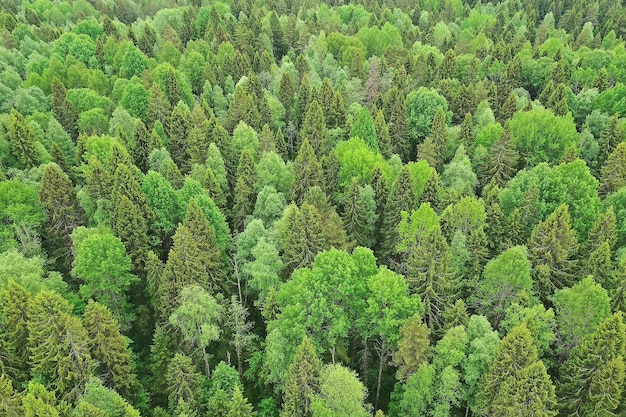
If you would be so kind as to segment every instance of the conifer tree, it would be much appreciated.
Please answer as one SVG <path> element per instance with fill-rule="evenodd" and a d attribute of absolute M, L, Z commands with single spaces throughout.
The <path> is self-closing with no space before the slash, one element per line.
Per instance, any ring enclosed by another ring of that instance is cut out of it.
<path fill-rule="evenodd" d="M 150 90 L 150 96 L 148 104 L 147 127 L 153 128 L 157 121 L 162 124 L 166 131 L 169 131 L 170 120 L 172 113 L 172 107 L 168 99 L 163 91 L 156 82 L 154 83 Z"/>
<path fill-rule="evenodd" d="M 453 303 L 458 293 L 459 285 L 455 278 L 455 274 L 451 267 L 451 259 L 448 245 L 439 228 L 436 228 L 425 237 L 423 244 L 417 246 L 407 261 L 407 281 L 411 292 L 419 295 L 424 306 L 424 317 L 430 328 L 437 330 L 444 327 L 444 313 Z"/>
<path fill-rule="evenodd" d="M 375 115 L 374 121 L 377 139 L 378 139 L 378 145 L 380 149 L 380 153 L 387 159 L 391 157 L 392 153 L 391 138 L 387 124 L 382 110 L 378 110 Z"/>
<path fill-rule="evenodd" d="M 500 124 L 504 125 L 507 121 L 511 119 L 515 113 L 517 109 L 517 97 L 514 92 L 511 92 L 506 100 L 502 105 L 498 112 L 497 120 Z"/>
<path fill-rule="evenodd" d="M 611 250 L 615 247 L 617 240 L 616 228 L 617 226 L 617 220 L 613 206 L 609 206 L 603 214 L 599 216 L 597 220 L 594 223 L 589 233 L 586 248 L 586 253 L 589 254 L 596 250 L 606 242 Z"/>
<path fill-rule="evenodd" d="M 69 134 L 72 139 L 76 140 L 78 136 L 78 128 L 77 124 L 79 115 L 71 101 L 67 100 L 67 92 L 64 85 L 58 78 L 54 77 L 52 81 L 52 111 L 55 118 L 61 125 L 65 131 Z"/>
<path fill-rule="evenodd" d="M 247 216 L 253 213 L 256 198 L 255 191 L 255 185 L 257 176 L 255 163 L 249 147 L 245 147 L 242 153 L 237 171 L 237 180 L 235 185 L 234 194 L 233 219 L 233 228 L 237 231 L 243 231 L 245 221 Z"/>
<path fill-rule="evenodd" d="M 606 161 L 601 170 L 599 190 L 599 194 L 601 197 L 605 197 L 609 194 L 614 192 L 626 185 L 626 143 L 622 142 L 617 145 Z"/>
<path fill-rule="evenodd" d="M 374 198 L 376 206 L 376 211 L 377 219 L 375 232 L 375 236 L 377 236 L 375 248 L 378 249 L 378 242 L 380 242 L 379 236 L 381 236 L 381 226 L 385 211 L 386 203 L 389 192 L 386 179 L 379 165 L 377 165 L 373 171 L 370 181 L 371 187 L 374 193 Z"/>
<path fill-rule="evenodd" d="M 12 376 L 15 381 L 23 382 L 27 379 L 28 371 L 27 367 L 28 361 L 28 339 L 29 335 L 28 326 L 28 307 L 30 295 L 24 287 L 12 280 L 7 283 L 7 288 L 0 292 L 0 299 L 2 299 L 2 305 L 1 312 L 4 319 L 2 336 L 6 343 L 7 356 L 5 360 L 0 360 L 5 367 L 4 371 Z"/>
<path fill-rule="evenodd" d="M 182 172 L 188 172 L 191 165 L 189 154 L 189 142 L 191 134 L 193 128 L 193 124 L 190 111 L 187 106 L 181 103 L 174 108 L 170 117 L 168 150 L 173 161 L 181 168 Z"/>
<path fill-rule="evenodd" d="M 475 137 L 473 130 L 473 118 L 471 113 L 467 113 L 465 116 L 461 125 L 460 140 L 461 144 L 468 148 L 473 144 Z"/>
<path fill-rule="evenodd" d="M 201 381 L 201 375 L 194 366 L 190 357 L 177 353 L 173 358 L 168 366 L 166 376 L 169 394 L 168 400 L 170 411 L 175 414 L 178 410 L 179 402 L 182 401 L 188 406 L 191 411 L 198 411 L 199 401 L 198 395 Z"/>
<path fill-rule="evenodd" d="M 71 243 L 71 232 L 80 225 L 82 218 L 82 211 L 78 203 L 73 184 L 66 174 L 55 164 L 48 164 L 44 169 L 41 180 L 40 199 L 47 214 L 47 235 L 50 248 L 49 255 L 58 262 L 59 266 L 63 266 L 63 270 L 67 271 L 72 260 Z"/>
<path fill-rule="evenodd" d="M 495 183 L 491 183 L 488 187 L 483 190 L 483 194 L 485 202 L 485 211 L 486 217 L 485 226 L 485 230 L 487 237 L 487 245 L 492 256 L 496 256 L 505 245 L 507 233 L 504 216 L 500 203 L 500 188 Z"/>
<path fill-rule="evenodd" d="M 24 417 L 59 417 L 61 414 L 57 406 L 57 400 L 54 393 L 49 391 L 41 383 L 35 382 L 29 382 L 28 386 L 22 399 L 22 409 Z"/>
<path fill-rule="evenodd" d="M 323 186 L 324 176 L 321 164 L 314 149 L 305 137 L 293 165 L 293 170 L 295 175 L 292 185 L 291 195 L 293 200 L 297 202 L 301 202 L 305 194 L 311 186 Z"/>
<path fill-rule="evenodd" d="M 358 246 L 371 247 L 375 241 L 374 235 L 377 218 L 375 202 L 373 192 L 370 186 L 363 188 L 360 187 L 357 179 L 353 178 L 351 185 L 344 203 L 344 210 L 342 218 L 348 239 L 352 241 Z"/>
<path fill-rule="evenodd" d="M 184 184 L 184 177 L 176 163 L 172 160 L 170 158 L 167 164 L 165 177 L 175 190 L 181 189 Z"/>
<path fill-rule="evenodd" d="M 319 393 L 320 375 L 322 368 L 322 364 L 316 354 L 315 349 L 309 338 L 305 336 L 301 344 L 297 349 L 288 372 L 283 399 L 283 408 L 281 413 L 281 417 L 308 417 L 312 416 L 311 404 L 313 397 Z"/>
<path fill-rule="evenodd" d="M 190 160 L 190 165 L 197 164 L 203 164 L 206 160 L 209 143 L 207 135 L 204 129 L 194 126 L 191 130 L 187 144 L 187 152 L 189 155 Z"/>
<path fill-rule="evenodd" d="M 334 95 L 331 107 L 328 113 L 327 122 L 327 128 L 337 128 L 344 129 L 346 122 L 346 107 L 342 92 L 337 90 Z"/>
<path fill-rule="evenodd" d="M 133 154 L 135 164 L 142 172 L 147 173 L 149 166 L 149 157 L 151 152 L 156 149 L 160 148 L 148 131 L 144 123 L 138 118 L 134 126 L 133 133 L 135 148 Z"/>
<path fill-rule="evenodd" d="M 411 151 L 411 145 L 409 137 L 408 128 L 405 99 L 404 94 L 396 87 L 392 87 L 389 91 L 386 97 L 384 109 L 385 117 L 388 122 L 389 133 L 392 139 L 391 147 L 394 153 L 399 155 L 403 161 L 408 161 Z"/>
<path fill-rule="evenodd" d="M 252 406 L 243 395 L 238 387 L 236 386 L 231 400 L 228 412 L 227 417 L 255 417 L 257 412 L 254 412 Z"/>
<path fill-rule="evenodd" d="M 400 172 L 388 196 L 383 215 L 381 230 L 382 241 L 380 255 L 380 259 L 387 259 L 394 253 L 398 237 L 397 227 L 400 221 L 402 211 L 410 212 L 415 207 L 416 203 L 415 192 L 412 178 L 408 169 L 405 165 Z"/>
<path fill-rule="evenodd" d="M 599 150 L 597 160 L 599 166 L 604 166 L 607 159 L 613 152 L 618 145 L 622 142 L 624 133 L 620 124 L 620 120 L 617 114 L 610 118 L 607 125 L 601 133 L 599 140 L 598 138 Z"/>
<path fill-rule="evenodd" d="M 261 117 L 253 96 L 246 91 L 243 86 L 238 85 L 235 90 L 228 112 L 228 117 L 225 123 L 224 127 L 227 131 L 232 132 L 239 122 L 243 121 L 254 129 L 258 129 L 260 127 Z"/>
<path fill-rule="evenodd" d="M 263 125 L 261 132 L 259 136 L 259 151 L 261 154 L 265 152 L 277 152 L 276 145 L 274 135 L 267 123 Z"/>
<path fill-rule="evenodd" d="M 19 398 L 14 390 L 11 380 L 6 374 L 0 372 L 0 414 L 7 417 L 18 417 L 21 413 L 21 408 L 19 402 Z"/>
<path fill-rule="evenodd" d="M 370 149 L 379 154 L 380 150 L 378 142 L 376 128 L 370 112 L 367 108 L 362 108 L 357 115 L 353 122 L 350 134 L 350 138 L 358 137 L 362 139 Z"/>
<path fill-rule="evenodd" d="M 283 105 L 285 109 L 285 118 L 287 121 L 291 120 L 293 103 L 295 92 L 295 88 L 292 77 L 288 74 L 284 73 L 281 78 L 279 88 L 278 97 L 280 101 Z"/>
<path fill-rule="evenodd" d="M 626 338 L 626 327 L 623 322 L 622 312 L 618 312 L 604 321 L 596 330 L 573 349 L 569 358 L 564 364 L 560 371 L 561 379 L 558 387 L 561 409 L 565 415 L 611 415 L 619 405 L 624 387 L 624 358 Z"/>
<path fill-rule="evenodd" d="M 431 166 L 436 168 L 439 173 L 443 167 L 444 159 L 447 141 L 447 132 L 446 117 L 443 108 L 439 108 L 433 119 L 430 133 L 428 137 L 432 141 L 435 160 L 435 164 Z"/>
<path fill-rule="evenodd" d="M 528 243 L 529 257 L 533 267 L 533 276 L 536 287 L 541 297 L 546 299 L 552 295 L 554 290 L 566 287 L 572 284 L 572 275 L 577 262 L 575 258 L 578 248 L 578 243 L 575 231 L 571 228 L 569 212 L 566 205 L 561 205 L 544 221 L 536 226 Z"/>
<path fill-rule="evenodd" d="M 127 341 L 120 332 L 119 325 L 106 306 L 90 300 L 87 305 L 84 315 L 84 325 L 87 332 L 89 348 L 93 358 L 98 364 L 98 375 L 106 386 L 113 389 L 128 400 L 135 391 L 137 382 L 131 366 L 131 354 Z"/>
<path fill-rule="evenodd" d="M 483 185 L 493 181 L 497 186 L 502 187 L 514 176 L 517 171 L 517 167 L 519 159 L 519 155 L 515 149 L 512 141 L 510 127 L 505 124 L 505 128 L 500 136 L 490 148 L 485 163 L 483 171 L 482 180 Z"/>
<path fill-rule="evenodd" d="M 430 329 L 423 322 L 422 318 L 419 313 L 415 313 L 412 317 L 408 318 L 399 330 L 400 338 L 398 344 L 398 350 L 394 353 L 393 360 L 398 367 L 396 374 L 396 378 L 401 381 L 405 381 L 424 363 L 428 361 L 430 342 L 429 343 Z"/>
<path fill-rule="evenodd" d="M 322 227 L 319 220 L 320 216 L 315 207 L 307 204 L 303 205 L 301 209 L 293 204 L 287 208 L 283 219 L 286 234 L 285 238 L 283 256 L 283 262 L 285 266 L 285 273 L 288 277 L 295 269 L 310 266 L 318 253 L 328 248 L 328 243 L 323 233 Z"/>
<path fill-rule="evenodd" d="M 23 167 L 28 168 L 32 168 L 37 166 L 39 162 L 39 152 L 37 148 L 34 133 L 25 120 L 22 114 L 15 109 L 11 109 L 7 124 L 7 130 L 9 142 L 11 146 L 11 152 Z"/>
<path fill-rule="evenodd" d="M 299 135 L 301 142 L 308 141 L 314 150 L 318 155 L 326 155 L 330 150 L 330 136 L 327 129 L 322 105 L 317 100 L 313 100 L 308 107 Z"/>

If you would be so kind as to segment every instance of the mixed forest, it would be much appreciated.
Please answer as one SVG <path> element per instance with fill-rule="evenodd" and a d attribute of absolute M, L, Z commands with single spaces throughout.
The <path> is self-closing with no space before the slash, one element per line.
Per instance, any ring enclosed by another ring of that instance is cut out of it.
<path fill-rule="evenodd" d="M 476 0 L 332 0 L 137 0 L 0 0 L 0 417 L 272 417 L 625 416 L 626 408 L 626 9 L 619 0 Z"/>

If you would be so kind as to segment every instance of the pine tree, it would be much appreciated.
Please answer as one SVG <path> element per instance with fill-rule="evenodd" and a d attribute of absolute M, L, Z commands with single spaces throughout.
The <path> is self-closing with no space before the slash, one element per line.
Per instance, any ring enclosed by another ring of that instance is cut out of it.
<path fill-rule="evenodd" d="M 228 412 L 227 417 L 255 417 L 257 412 L 254 412 L 252 406 L 243 395 L 238 387 L 236 386 L 231 400 Z"/>
<path fill-rule="evenodd" d="M 249 147 L 245 147 L 242 153 L 237 171 L 237 180 L 235 185 L 234 194 L 233 219 L 233 226 L 234 230 L 241 232 L 244 227 L 246 217 L 252 213 L 254 209 L 256 199 L 255 190 L 255 185 L 257 177 L 255 163 Z"/>
<path fill-rule="evenodd" d="M 9 142 L 11 146 L 11 152 L 23 167 L 28 168 L 36 167 L 39 163 L 39 151 L 37 150 L 35 137 L 33 132 L 26 122 L 22 114 L 12 108 L 7 123 L 7 131 Z"/>
<path fill-rule="evenodd" d="M 56 164 L 48 164 L 44 169 L 41 180 L 40 199 L 47 215 L 47 235 L 49 246 L 49 255 L 63 267 L 63 271 L 68 271 L 72 260 L 72 249 L 71 234 L 73 230 L 81 224 L 82 216 L 82 211 L 78 203 L 75 190 L 71 181 Z"/>
<path fill-rule="evenodd" d="M 170 411 L 175 413 L 181 400 L 188 406 L 191 411 L 198 411 L 199 401 L 198 395 L 201 381 L 201 374 L 197 371 L 190 358 L 184 355 L 177 353 L 168 365 L 166 377 L 169 392 L 168 399 Z"/>
<path fill-rule="evenodd" d="M 323 186 L 324 180 L 324 175 L 321 164 L 315 151 L 307 139 L 304 139 L 293 165 L 293 170 L 295 175 L 292 185 L 291 195 L 293 200 L 297 202 L 301 202 L 305 194 L 311 186 Z"/>
<path fill-rule="evenodd" d="M 519 155 L 515 149 L 511 137 L 510 127 L 506 125 L 504 130 L 500 136 L 490 148 L 482 172 L 482 183 L 486 184 L 492 181 L 500 187 L 505 186 L 508 181 L 514 176 L 517 171 L 517 167 L 519 159 Z"/>
<path fill-rule="evenodd" d="M 569 358 L 560 369 L 560 382 L 558 387 L 561 409 L 565 415 L 588 415 L 607 416 L 612 414 L 619 405 L 624 386 L 624 358 L 626 338 L 626 327 L 623 322 L 622 312 L 618 312 L 601 323 L 594 333 L 587 336 L 578 346 L 574 347 Z"/>
<path fill-rule="evenodd" d="M 419 313 L 416 313 L 406 321 L 399 329 L 400 337 L 398 344 L 398 350 L 394 353 L 393 362 L 399 366 L 396 373 L 396 378 L 401 381 L 405 381 L 424 363 L 428 361 L 430 344 L 429 340 L 430 334 L 430 329 L 423 323 L 422 318 Z"/>
<path fill-rule="evenodd" d="M 605 197 L 626 185 L 626 143 L 621 142 L 612 152 L 602 167 L 600 177 L 599 194 L 601 197 Z"/>
<path fill-rule="evenodd" d="M 330 136 L 327 129 L 322 105 L 317 100 L 313 100 L 308 107 L 299 135 L 301 142 L 308 141 L 318 155 L 324 155 L 330 152 Z"/>
<path fill-rule="evenodd" d="M 316 354 L 315 349 L 309 338 L 305 336 L 301 344 L 297 349 L 288 372 L 283 399 L 283 408 L 281 413 L 281 417 L 312 417 L 311 402 L 314 396 L 319 393 L 320 375 L 322 368 L 322 364 Z"/>
<path fill-rule="evenodd" d="M 119 324 L 105 305 L 89 300 L 84 315 L 84 325 L 87 332 L 89 348 L 92 356 L 98 363 L 98 375 L 106 386 L 113 389 L 128 400 L 133 393 L 137 383 L 131 364 L 131 353 L 129 349 L 127 340 L 121 335 Z"/>
<path fill-rule="evenodd" d="M 424 306 L 424 316 L 430 328 L 437 330 L 444 327 L 444 312 L 454 303 L 460 285 L 456 281 L 454 272 L 451 267 L 451 258 L 448 245 L 439 228 L 437 228 L 425 237 L 423 244 L 417 246 L 407 261 L 407 281 L 411 292 L 419 295 Z"/>
<path fill-rule="evenodd" d="M 416 203 L 415 192 L 412 178 L 408 169 L 405 165 L 400 172 L 388 196 L 383 215 L 381 230 L 382 243 L 380 253 L 380 259 L 387 259 L 394 254 L 398 236 L 397 227 L 400 221 L 402 211 L 410 212 L 415 207 Z"/>
<path fill-rule="evenodd" d="M 569 212 L 566 205 L 561 205 L 543 222 L 539 223 L 534 229 L 528 244 L 529 258 L 533 267 L 533 277 L 538 292 L 543 299 L 547 299 L 553 294 L 554 290 L 570 286 L 577 261 L 575 257 L 578 247 L 578 243 L 575 230 L 571 229 Z"/>

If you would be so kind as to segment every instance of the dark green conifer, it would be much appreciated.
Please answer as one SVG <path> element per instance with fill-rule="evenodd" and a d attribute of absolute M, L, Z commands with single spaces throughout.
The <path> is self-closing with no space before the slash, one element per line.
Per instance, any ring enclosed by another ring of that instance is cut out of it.
<path fill-rule="evenodd" d="M 398 236 L 397 227 L 400 221 L 402 211 L 409 212 L 416 207 L 416 201 L 414 185 L 408 168 L 405 165 L 400 172 L 388 196 L 383 214 L 381 229 L 381 233 L 382 242 L 380 252 L 380 259 L 385 260 L 394 254 Z"/>
<path fill-rule="evenodd" d="M 301 344 L 297 349 L 287 375 L 287 379 L 283 399 L 283 408 L 281 413 L 281 417 L 308 417 L 312 416 L 311 404 L 315 395 L 319 394 L 320 376 L 322 369 L 322 364 L 316 354 L 315 349 L 309 338 L 305 336 Z"/>
<path fill-rule="evenodd" d="M 34 133 L 27 123 L 22 115 L 15 109 L 11 109 L 7 124 L 7 131 L 9 142 L 11 146 L 11 152 L 23 167 L 28 168 L 32 168 L 37 166 L 39 162 L 39 153 L 36 147 L 36 142 Z"/>
<path fill-rule="evenodd" d="M 233 221 L 233 228 L 239 232 L 243 231 L 245 223 L 246 217 L 252 213 L 254 209 L 256 198 L 255 191 L 256 177 L 257 179 L 256 166 L 253 157 L 249 148 L 245 147 L 242 153 L 237 171 L 237 179 L 234 192 Z"/>
<path fill-rule="evenodd" d="M 293 168 L 295 176 L 292 185 L 291 195 L 293 200 L 300 203 L 308 189 L 313 186 L 323 186 L 324 182 L 324 174 L 321 163 L 318 159 L 317 154 L 306 137 L 303 141 L 297 156 L 293 164 Z"/>

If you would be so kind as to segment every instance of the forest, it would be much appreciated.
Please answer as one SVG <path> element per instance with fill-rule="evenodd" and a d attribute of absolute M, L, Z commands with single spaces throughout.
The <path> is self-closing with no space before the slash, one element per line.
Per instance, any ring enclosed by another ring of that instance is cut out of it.
<path fill-rule="evenodd" d="M 0 417 L 487 417 L 626 417 L 626 6 L 616 0 L 107 0 L 0 0 Z"/>

